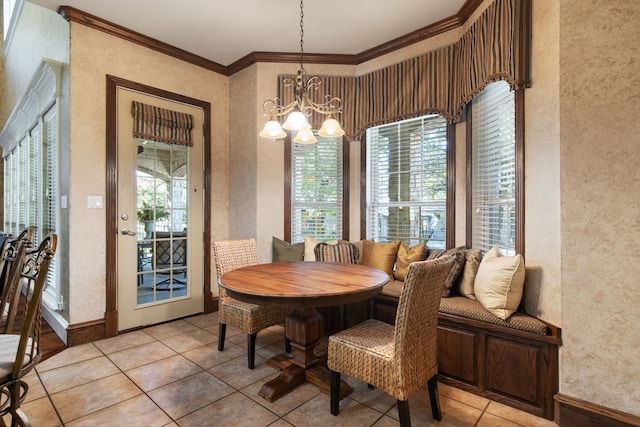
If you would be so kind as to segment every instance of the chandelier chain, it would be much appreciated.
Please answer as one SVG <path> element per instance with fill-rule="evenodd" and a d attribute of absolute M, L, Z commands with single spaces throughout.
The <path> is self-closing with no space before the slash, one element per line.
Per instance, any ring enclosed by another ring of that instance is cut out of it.
<path fill-rule="evenodd" d="M 300 67 L 303 71 L 304 69 L 303 63 L 304 61 L 304 41 L 303 43 L 304 35 L 304 27 L 303 23 L 304 19 L 303 0 L 301 0 L 300 3 Z"/>

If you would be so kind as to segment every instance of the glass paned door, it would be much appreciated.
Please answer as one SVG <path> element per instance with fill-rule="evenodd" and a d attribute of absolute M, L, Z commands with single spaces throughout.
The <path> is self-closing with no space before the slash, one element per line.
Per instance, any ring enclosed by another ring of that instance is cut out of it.
<path fill-rule="evenodd" d="M 162 322 L 202 312 L 204 308 L 203 295 L 203 187 L 203 129 L 204 113 L 201 108 L 147 95 L 119 87 L 117 93 L 118 115 L 117 130 L 118 134 L 117 255 L 117 306 L 119 331 Z M 192 115 L 194 119 L 192 134 L 193 146 L 186 146 L 133 137 L 132 101 Z"/>

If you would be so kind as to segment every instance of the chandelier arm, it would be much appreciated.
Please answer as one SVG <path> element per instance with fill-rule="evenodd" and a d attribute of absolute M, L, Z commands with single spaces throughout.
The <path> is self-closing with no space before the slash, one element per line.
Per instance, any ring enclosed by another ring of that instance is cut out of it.
<path fill-rule="evenodd" d="M 298 105 L 297 101 L 294 101 L 289 104 L 284 106 L 280 105 L 280 99 L 278 98 L 264 100 L 263 109 L 265 113 L 265 116 L 278 117 L 286 114 L 294 110 Z"/>

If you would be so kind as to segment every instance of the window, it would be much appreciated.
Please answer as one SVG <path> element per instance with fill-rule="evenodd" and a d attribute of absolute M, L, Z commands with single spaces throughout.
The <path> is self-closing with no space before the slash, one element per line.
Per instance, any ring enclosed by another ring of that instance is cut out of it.
<path fill-rule="evenodd" d="M 445 119 L 437 115 L 430 115 L 367 129 L 367 203 L 366 207 L 367 223 L 367 238 L 377 241 L 387 241 L 400 240 L 410 245 L 426 241 L 429 248 L 444 248 L 446 244 L 447 160 L 447 124 Z"/>
<path fill-rule="evenodd" d="M 60 86 L 62 66 L 60 62 L 44 59 L 32 78 L 30 84 L 10 115 L 0 133 L 0 144 L 5 148 L 4 193 L 5 197 L 4 216 L 4 232 L 16 235 L 29 226 L 34 227 L 34 244 L 39 244 L 43 237 L 52 232 L 59 232 L 59 180 L 59 104 L 57 100 L 57 90 Z M 43 296 L 43 304 L 54 310 L 62 310 L 59 267 L 66 258 L 61 253 L 64 246 L 58 245 L 57 254 L 50 265 L 47 278 L 47 284 Z"/>
<path fill-rule="evenodd" d="M 57 128 L 57 108 L 55 104 L 40 118 L 37 123 L 5 159 L 5 208 L 4 231 L 16 235 L 29 226 L 34 227 L 33 241 L 36 246 L 48 233 L 56 231 L 57 207 L 56 203 L 58 143 Z M 52 308 L 58 308 L 58 300 L 59 296 L 56 277 L 56 259 L 54 258 L 49 268 L 44 297 L 44 301 Z"/>
<path fill-rule="evenodd" d="M 290 213 L 291 223 L 291 242 L 303 242 L 306 235 L 322 240 L 342 239 L 344 230 L 343 223 L 344 184 L 343 179 L 343 138 L 328 138 L 318 137 L 318 142 L 314 144 L 299 144 L 291 143 L 291 209 Z"/>
<path fill-rule="evenodd" d="M 471 103 L 472 112 L 471 129 L 471 167 L 472 171 L 471 192 L 471 246 L 487 250 L 496 245 L 500 247 L 503 254 L 515 254 L 516 250 L 516 135 L 515 94 L 506 82 L 501 81 L 488 85 Z"/>

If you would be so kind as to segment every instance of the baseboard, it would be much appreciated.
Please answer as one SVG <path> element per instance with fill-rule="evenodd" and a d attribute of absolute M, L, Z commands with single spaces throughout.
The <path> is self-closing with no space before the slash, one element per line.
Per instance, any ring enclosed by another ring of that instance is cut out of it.
<path fill-rule="evenodd" d="M 51 328 L 60 338 L 68 346 L 67 338 L 68 340 L 67 333 L 68 322 L 57 312 L 52 310 L 47 306 L 43 304 L 42 307 L 42 317 Z"/>
<path fill-rule="evenodd" d="M 67 326 L 67 337 L 68 339 L 66 343 L 69 346 L 75 346 L 99 340 L 106 337 L 105 326 L 105 319 L 99 319 L 97 320 L 84 322 Z"/>
<path fill-rule="evenodd" d="M 640 417 L 615 410 L 561 394 L 554 395 L 555 407 L 555 422 L 561 427 L 599 427 L 603 426 L 612 427 L 636 427 L 640 426 Z"/>

